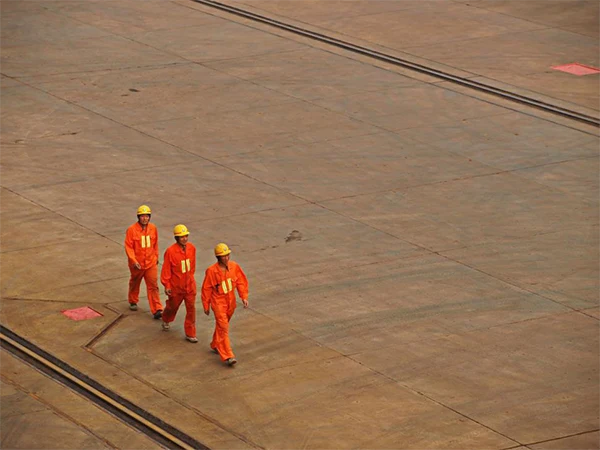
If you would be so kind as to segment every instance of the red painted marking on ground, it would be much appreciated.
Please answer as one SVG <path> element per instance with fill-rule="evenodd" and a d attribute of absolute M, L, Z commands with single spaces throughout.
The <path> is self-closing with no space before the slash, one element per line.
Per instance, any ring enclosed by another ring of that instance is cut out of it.
<path fill-rule="evenodd" d="M 73 320 L 79 321 L 80 320 L 86 320 L 98 317 L 102 317 L 103 315 L 89 307 L 82 307 L 74 309 L 66 310 L 62 311 L 63 314 Z"/>
<path fill-rule="evenodd" d="M 600 69 L 593 67 L 584 65 L 577 63 L 568 64 L 562 65 L 552 67 L 552 69 L 561 71 L 580 76 L 588 75 L 593 74 L 600 73 Z"/>

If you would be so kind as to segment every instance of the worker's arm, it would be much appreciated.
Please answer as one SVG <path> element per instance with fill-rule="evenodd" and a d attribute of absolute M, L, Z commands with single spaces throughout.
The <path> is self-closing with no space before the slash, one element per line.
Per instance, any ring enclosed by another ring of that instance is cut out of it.
<path fill-rule="evenodd" d="M 128 229 L 126 233 L 125 242 L 124 241 L 126 254 L 128 258 L 128 263 L 130 267 L 135 267 L 139 270 L 141 267 L 136 258 L 134 247 L 134 234 L 132 230 Z"/>
<path fill-rule="evenodd" d="M 202 285 L 201 292 L 201 296 L 204 312 L 207 315 L 209 315 L 211 302 L 213 293 L 213 277 L 209 268 L 205 272 L 205 276 Z"/>
<path fill-rule="evenodd" d="M 168 250 L 164 253 L 164 258 L 160 278 L 161 282 L 165 288 L 165 294 L 170 295 L 172 290 L 171 281 L 172 274 L 171 265 L 170 255 Z"/>
<path fill-rule="evenodd" d="M 249 307 L 248 306 L 249 285 L 247 278 L 241 267 L 238 264 L 236 267 L 237 272 L 236 277 L 237 279 L 236 286 L 238 294 L 245 308 Z"/>

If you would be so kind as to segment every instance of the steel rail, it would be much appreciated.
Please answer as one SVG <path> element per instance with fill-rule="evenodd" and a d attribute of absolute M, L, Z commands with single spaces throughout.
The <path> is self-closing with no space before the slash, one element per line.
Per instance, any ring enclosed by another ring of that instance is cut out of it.
<path fill-rule="evenodd" d="M 447 81 L 506 99 L 594 126 L 600 128 L 600 118 L 584 114 L 502 89 L 445 72 L 371 49 L 350 43 L 339 39 L 309 30 L 239 8 L 211 0 L 191 0 L 197 3 L 231 13 L 249 19 L 289 31 L 293 33 L 335 46 L 356 53 L 419 72 Z"/>
<path fill-rule="evenodd" d="M 164 448 L 192 450 L 194 449 L 209 450 L 209 448 L 201 443 L 101 385 L 95 381 L 11 331 L 4 326 L 0 324 L 0 343 L 1 347 L 26 363 L 46 374 L 51 378 L 89 399 L 95 404 L 141 432 Z"/>

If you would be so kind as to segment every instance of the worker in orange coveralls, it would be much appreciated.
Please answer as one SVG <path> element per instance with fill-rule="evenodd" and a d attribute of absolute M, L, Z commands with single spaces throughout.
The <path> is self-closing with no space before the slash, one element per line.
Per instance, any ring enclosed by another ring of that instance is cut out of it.
<path fill-rule="evenodd" d="M 230 366 L 234 365 L 237 361 L 231 347 L 229 337 L 229 322 L 234 313 L 236 306 L 236 299 L 234 291 L 236 289 L 245 309 L 248 307 L 248 282 L 246 276 L 239 265 L 230 259 L 231 250 L 225 243 L 220 243 L 214 248 L 214 253 L 217 258 L 217 262 L 206 269 L 201 294 L 205 314 L 208 315 L 212 307 L 216 323 L 212 341 L 210 345 L 213 352 L 219 354 L 222 360 Z"/>
<path fill-rule="evenodd" d="M 129 282 L 128 300 L 130 309 L 134 311 L 138 309 L 139 296 L 141 281 L 145 279 L 150 310 L 156 320 L 161 318 L 163 309 L 160 299 L 158 284 L 158 233 L 156 227 L 150 223 L 151 209 L 146 205 L 141 205 L 137 210 L 138 221 L 129 227 L 126 232 L 125 247 L 131 276 Z"/>
<path fill-rule="evenodd" d="M 174 227 L 174 236 L 176 243 L 170 246 L 165 252 L 161 275 L 161 282 L 164 286 L 168 298 L 163 315 L 162 329 L 167 332 L 170 328 L 170 324 L 175 318 L 181 303 L 185 301 L 186 313 L 184 327 L 186 340 L 192 343 L 197 343 L 195 322 L 196 318 L 195 304 L 197 292 L 195 279 L 196 259 L 196 250 L 193 244 L 188 242 L 189 231 L 185 225 L 179 224 Z"/>

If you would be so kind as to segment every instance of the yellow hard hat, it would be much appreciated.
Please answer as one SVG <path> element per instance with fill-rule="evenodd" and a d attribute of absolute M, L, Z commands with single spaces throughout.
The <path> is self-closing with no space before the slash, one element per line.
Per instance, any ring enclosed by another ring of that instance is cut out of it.
<path fill-rule="evenodd" d="M 175 226 L 173 232 L 175 237 L 180 237 L 189 235 L 189 232 L 186 226 L 182 224 L 179 224 Z"/>
<path fill-rule="evenodd" d="M 151 210 L 149 206 L 145 205 L 141 205 L 137 210 L 137 215 L 151 215 Z"/>
<path fill-rule="evenodd" d="M 222 243 L 218 243 L 214 250 L 215 256 L 224 256 L 228 255 L 232 252 L 231 251 L 227 245 L 228 244 Z"/>

